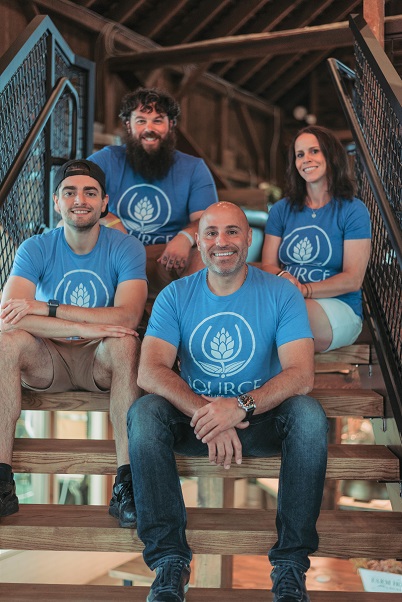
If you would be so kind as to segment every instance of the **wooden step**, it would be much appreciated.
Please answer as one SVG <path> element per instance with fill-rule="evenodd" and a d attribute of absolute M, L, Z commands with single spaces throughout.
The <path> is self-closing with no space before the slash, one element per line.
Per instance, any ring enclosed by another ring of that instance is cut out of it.
<path fill-rule="evenodd" d="M 62 474 L 116 474 L 115 441 L 97 440 L 44 439 L 15 439 L 13 455 L 13 470 L 17 473 Z M 357 479 L 396 482 L 400 480 L 400 468 L 398 458 L 383 445 L 364 445 L 330 444 L 328 457 L 327 478 L 336 479 Z M 278 477 L 281 459 L 279 455 L 269 458 L 244 458 L 241 465 L 233 464 L 230 470 L 210 464 L 208 458 L 176 456 L 180 476 L 188 477 L 195 476 L 204 477 L 243 478 Z"/>
<path fill-rule="evenodd" d="M 369 364 L 370 358 L 370 344 L 355 344 L 344 347 L 342 347 L 326 353 L 316 353 L 314 357 L 316 363 L 321 363 L 319 364 L 340 362 L 354 365 L 365 365 Z"/>
<path fill-rule="evenodd" d="M 374 391 L 363 389 L 314 389 L 311 394 L 321 403 L 328 417 L 345 416 L 355 416 L 380 417 L 384 415 L 384 404 L 383 397 Z M 109 411 L 109 393 L 76 392 L 56 393 L 39 393 L 23 389 L 22 400 L 22 407 L 26 410 L 39 410 L 62 411 L 73 410 L 96 411 Z"/>
<path fill-rule="evenodd" d="M 125 587 L 78 585 L 51 585 L 0 583 L 0 598 L 12 602 L 30 602 L 34 599 L 39 599 L 45 602 L 70 601 L 79 602 L 93 602 L 98 601 L 117 602 L 124 600 L 135 602 L 144 602 L 149 591 L 149 587 Z M 186 602 L 247 602 L 251 601 L 260 602 L 273 602 L 273 593 L 263 589 L 240 589 L 190 588 L 186 596 Z M 311 602 L 392 602 L 400 599 L 400 594 L 389 594 L 364 592 L 318 591 L 309 591 Z"/>
<path fill-rule="evenodd" d="M 12 602 L 31 602 L 36 599 L 45 602 L 71 601 L 78 602 L 93 602 L 97 601 L 112 602 L 126 601 L 135 602 L 144 602 L 149 592 L 149 587 L 132 587 L 81 585 L 56 585 L 0 583 L 0 598 Z M 186 596 L 186 602 L 272 602 L 273 598 L 272 592 L 262 589 L 227 589 L 205 588 L 190 588 Z M 400 599 L 400 594 L 389 594 L 362 592 L 320 591 L 309 591 L 311 602 L 392 602 Z"/>
<path fill-rule="evenodd" d="M 65 550 L 129 552 L 142 551 L 142 545 L 135 530 L 119 528 L 117 521 L 109 516 L 107 506 L 39 505 L 23 504 L 18 513 L 0 519 L 0 549 L 29 550 Z M 188 508 L 187 538 L 194 554 L 243 554 L 264 555 L 276 541 L 275 510 L 243 509 Z M 402 558 L 402 513 L 394 512 L 329 511 L 323 510 L 318 521 L 320 543 L 317 555 L 343 558 L 360 557 L 379 559 L 390 558 Z"/>

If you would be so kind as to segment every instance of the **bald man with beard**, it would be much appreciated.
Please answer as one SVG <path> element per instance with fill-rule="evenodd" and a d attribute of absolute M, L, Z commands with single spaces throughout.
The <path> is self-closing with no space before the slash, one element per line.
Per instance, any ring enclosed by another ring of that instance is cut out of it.
<path fill-rule="evenodd" d="M 283 279 L 246 264 L 252 233 L 243 210 L 230 203 L 218 203 L 205 210 L 200 220 L 196 242 L 205 266 L 203 270 L 168 285 L 157 297 L 142 347 L 138 385 L 153 392 L 135 401 L 128 414 L 129 454 L 135 489 L 138 534 L 144 544 L 144 559 L 149 567 L 156 570 L 156 578 L 147 597 L 148 602 L 184 601 L 188 586 L 192 553 L 186 539 L 186 515 L 174 453 L 192 456 L 208 456 L 211 463 L 228 470 L 233 462 L 241 464 L 243 456 L 263 457 L 282 454 L 277 513 L 278 540 L 268 554 L 273 570 L 271 574 L 275 602 L 305 602 L 309 600 L 305 585 L 305 573 L 310 565 L 309 556 L 319 548 L 316 524 L 320 509 L 327 461 L 327 420 L 320 404 L 308 395 L 314 383 L 313 341 L 304 300 L 299 290 Z M 177 355 L 180 361 L 180 375 L 172 369 Z"/>

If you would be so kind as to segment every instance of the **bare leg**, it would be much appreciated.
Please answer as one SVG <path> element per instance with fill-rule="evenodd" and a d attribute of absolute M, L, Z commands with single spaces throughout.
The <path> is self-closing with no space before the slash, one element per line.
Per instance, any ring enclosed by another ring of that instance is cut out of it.
<path fill-rule="evenodd" d="M 327 316 L 323 308 L 313 300 L 307 298 L 306 303 L 310 324 L 314 337 L 314 352 L 320 352 L 325 351 L 330 345 L 332 341 L 333 335 L 331 326 Z"/>
<path fill-rule="evenodd" d="M 106 389 L 110 388 L 110 416 L 114 431 L 117 460 L 117 466 L 129 464 L 127 429 L 127 412 L 131 404 L 143 393 L 137 384 L 138 363 L 140 352 L 140 342 L 136 337 L 126 336 L 122 338 L 106 338 L 99 346 L 94 365 L 94 378 L 97 385 L 101 388 Z"/>
<path fill-rule="evenodd" d="M 21 378 L 29 385 L 40 388 L 47 388 L 51 383 L 53 376 L 53 370 L 50 356 L 47 348 L 43 341 L 22 330 L 15 330 L 0 334 L 0 354 L 1 360 L 0 383 L 0 463 L 12 464 L 12 453 L 16 423 L 21 413 Z"/>

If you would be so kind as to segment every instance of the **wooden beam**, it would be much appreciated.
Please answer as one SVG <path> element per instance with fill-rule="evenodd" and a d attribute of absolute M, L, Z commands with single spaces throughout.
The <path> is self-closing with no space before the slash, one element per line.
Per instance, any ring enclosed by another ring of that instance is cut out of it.
<path fill-rule="evenodd" d="M 384 46 L 384 29 L 385 7 L 385 0 L 363 0 L 363 17 L 379 42 L 383 48 Z"/>
<path fill-rule="evenodd" d="M 234 34 L 250 20 L 254 17 L 254 15 L 266 5 L 270 0 L 247 0 L 247 2 L 241 2 L 236 4 L 232 11 L 225 19 L 210 30 L 208 38 L 217 38 Z M 269 11 L 272 12 L 273 8 Z"/>
<path fill-rule="evenodd" d="M 180 100 L 191 91 L 196 83 L 201 77 L 205 72 L 208 67 L 209 63 L 205 62 L 206 63 L 201 63 L 194 67 L 189 67 L 184 76 L 177 91 L 174 95 L 178 101 Z"/>
<path fill-rule="evenodd" d="M 205 28 L 232 0 L 221 0 L 218 2 L 215 0 L 202 0 L 204 1 L 199 3 L 197 8 L 193 9 L 187 19 L 183 21 L 182 26 L 178 32 L 173 36 L 183 44 L 192 40 L 197 36 L 199 32 Z"/>
<path fill-rule="evenodd" d="M 121 0 L 116 7 L 114 5 L 112 15 L 114 21 L 124 24 L 128 21 L 134 16 L 135 12 L 145 4 L 146 0 L 135 0 L 137 1 L 129 0 Z"/>
<path fill-rule="evenodd" d="M 277 4 L 271 8 L 268 14 L 263 18 L 259 19 L 258 24 L 258 33 L 269 32 L 276 28 L 303 0 L 283 0 L 279 5 Z M 230 68 L 236 64 L 236 60 L 231 60 L 216 71 L 217 75 L 224 76 Z M 243 33 L 257 33 L 254 28 L 252 31 L 246 31 Z M 255 23 L 253 27 L 257 27 Z"/>
<path fill-rule="evenodd" d="M 259 73 L 265 64 L 269 62 L 272 57 L 272 54 L 264 57 L 257 61 L 248 61 L 238 67 L 234 80 L 237 85 L 242 85 L 252 77 L 255 73 Z M 324 10 L 331 4 L 330 0 L 325 0 L 314 4 L 314 6 L 308 5 L 307 4 L 295 23 L 295 29 L 305 28 L 315 20 L 320 14 Z M 341 18 L 337 13 L 336 18 L 334 17 L 326 21 L 331 23 L 340 21 L 345 17 L 345 13 Z M 356 3 L 359 0 L 355 0 Z M 298 48 L 296 52 L 300 49 Z"/>
<path fill-rule="evenodd" d="M 82 29 L 97 34 L 101 33 L 105 27 L 113 22 L 68 0 L 60 0 L 56 3 L 52 0 L 33 0 L 36 6 L 40 7 L 45 14 L 56 15 L 64 20 L 73 23 Z M 230 94 L 232 98 L 244 103 L 248 106 L 266 115 L 273 115 L 274 108 L 266 101 L 240 89 L 212 74 L 205 74 L 200 80 L 200 85 L 219 94 Z M 161 47 L 147 38 L 139 35 L 123 25 L 115 24 L 114 32 L 116 45 L 132 52 L 140 52 L 146 49 L 154 49 Z M 182 74 L 182 70 L 178 68 L 171 69 Z"/>
<path fill-rule="evenodd" d="M 353 37 L 347 22 L 338 23 L 295 30 L 287 30 L 265 34 L 255 34 L 235 36 L 167 47 L 152 51 L 126 54 L 110 57 L 109 61 L 112 69 L 116 71 L 122 71 L 149 68 L 147 69 L 171 65 L 179 65 L 209 61 L 219 61 L 231 59 L 235 57 L 243 59 L 253 57 L 264 56 L 268 53 L 273 54 L 292 54 L 301 47 L 305 47 L 310 50 L 349 46 L 353 45 Z"/>
<path fill-rule="evenodd" d="M 153 38 L 158 35 L 183 7 L 189 0 L 165 0 L 164 5 L 159 10 L 157 19 L 149 19 L 147 23 L 143 25 L 141 30 L 143 35 L 150 38 Z"/>
<path fill-rule="evenodd" d="M 264 174 L 264 152 L 255 128 L 255 125 L 251 117 L 247 107 L 239 103 L 235 103 L 235 109 L 242 132 L 251 156 L 254 161 L 255 172 L 262 177 Z"/>

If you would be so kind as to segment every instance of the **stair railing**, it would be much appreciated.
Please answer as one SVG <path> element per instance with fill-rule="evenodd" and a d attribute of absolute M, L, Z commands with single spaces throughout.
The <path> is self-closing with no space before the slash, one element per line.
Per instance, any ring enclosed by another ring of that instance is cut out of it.
<path fill-rule="evenodd" d="M 55 225 L 57 217 L 54 213 L 51 196 L 53 168 L 71 158 L 87 156 L 92 152 L 93 142 L 95 67 L 94 63 L 73 53 L 48 16 L 36 16 L 0 60 L 0 181 L 0 292 L 8 277 L 16 250 L 24 239 Z"/>
<path fill-rule="evenodd" d="M 402 267 L 402 82 L 385 53 L 362 17 L 350 16 L 350 23 L 355 39 L 356 70 L 353 71 L 335 59 L 327 59 L 337 92 L 356 144 L 356 154 L 355 167 L 358 185 L 358 196 L 364 200 L 370 212 L 372 223 L 372 251 L 364 283 L 364 295 L 367 321 L 370 328 L 390 402 L 390 409 L 400 433 L 402 433 L 402 303 L 401 295 Z"/>

